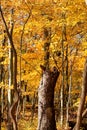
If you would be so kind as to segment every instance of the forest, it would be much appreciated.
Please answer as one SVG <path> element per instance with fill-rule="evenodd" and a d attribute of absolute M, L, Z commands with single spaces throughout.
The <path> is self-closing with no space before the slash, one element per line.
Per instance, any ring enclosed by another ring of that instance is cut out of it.
<path fill-rule="evenodd" d="M 0 130 L 87 130 L 87 0 L 24 0 L 0 0 Z"/>

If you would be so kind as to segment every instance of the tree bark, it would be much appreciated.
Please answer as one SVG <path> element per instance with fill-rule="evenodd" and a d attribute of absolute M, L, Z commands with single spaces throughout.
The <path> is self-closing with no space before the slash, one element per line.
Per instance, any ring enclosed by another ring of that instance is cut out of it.
<path fill-rule="evenodd" d="M 8 90 L 8 107 L 7 120 L 8 121 L 7 125 L 7 129 L 9 130 L 13 130 L 12 122 L 11 121 L 9 113 L 10 108 L 12 104 L 12 90 L 10 88 L 12 84 L 13 86 L 13 52 L 12 48 L 9 48 L 9 65 L 8 66 L 9 78 L 8 83 L 9 81 Z M 11 9 L 10 13 L 11 17 L 10 15 L 10 22 L 9 31 L 10 33 L 13 25 L 13 9 Z M 8 38 L 8 46 L 11 46 L 10 40 Z"/>
<path fill-rule="evenodd" d="M 10 33 L 9 30 L 5 20 L 1 6 L 0 7 L 0 11 L 1 17 L 5 27 L 6 31 L 10 44 L 13 51 L 14 59 L 14 63 L 13 72 L 14 70 L 13 76 L 14 80 L 13 78 L 14 93 L 14 102 L 13 102 L 9 111 L 9 113 L 11 120 L 13 124 L 13 128 L 14 130 L 18 130 L 16 119 L 16 116 L 15 116 L 17 108 L 19 97 L 17 87 L 17 54 L 14 44 L 12 35 L 13 31 L 13 24 L 11 29 Z"/>
<path fill-rule="evenodd" d="M 54 90 L 58 76 L 59 76 L 59 72 L 55 66 L 53 69 L 53 71 L 47 70 L 44 68 L 44 70 L 41 65 L 42 70 L 43 69 L 43 73 L 40 85 L 38 91 L 38 130 L 56 130 L 55 114 L 54 105 Z"/>
<path fill-rule="evenodd" d="M 85 63 L 84 68 L 83 79 L 83 83 L 81 95 L 80 103 L 78 109 L 77 117 L 77 121 L 75 126 L 73 130 L 80 130 L 80 126 L 82 121 L 82 115 L 84 107 L 85 100 L 87 92 L 87 57 Z"/>
<path fill-rule="evenodd" d="M 1 86 L 0 91 L 0 130 L 1 130 L 1 123 L 3 118 L 4 108 L 4 101 L 3 103 L 4 99 L 4 90 L 3 86 Z M 5 79 L 4 66 L 3 64 L 0 64 L 0 82 L 4 82 Z M 6 38 L 5 33 L 5 29 L 3 32 L 3 35 L 4 33 L 1 46 L 4 47 L 5 46 Z M 3 56 L 0 58 L 0 62 L 4 61 L 5 58 Z"/>
<path fill-rule="evenodd" d="M 62 33 L 61 46 L 62 62 L 62 73 L 61 86 L 61 98 L 60 96 L 61 102 L 61 127 L 63 127 L 64 119 L 64 107 L 67 107 L 65 106 L 65 102 L 64 98 L 65 100 L 64 93 L 64 89 L 65 75 L 64 77 L 65 73 L 64 75 L 65 71 L 64 69 L 65 65 L 64 59 L 65 61 L 64 57 L 65 59 L 64 54 L 65 50 L 64 49 L 64 42 L 67 41 L 66 34 L 66 25 L 67 24 L 63 23 L 62 28 Z M 62 14 L 62 18 L 65 22 L 65 14 Z M 68 71 L 67 70 L 67 72 L 68 72 Z"/>

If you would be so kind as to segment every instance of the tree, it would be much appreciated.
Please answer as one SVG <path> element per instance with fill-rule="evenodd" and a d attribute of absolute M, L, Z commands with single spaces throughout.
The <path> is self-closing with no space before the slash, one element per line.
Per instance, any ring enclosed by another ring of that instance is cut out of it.
<path fill-rule="evenodd" d="M 54 66 L 53 71 L 48 70 L 44 69 L 41 66 L 43 73 L 42 79 L 38 90 L 38 130 L 56 130 L 55 114 L 54 107 L 54 90 L 57 79 L 59 75 L 59 73 L 57 69 L 58 68 L 55 68 Z"/>
<path fill-rule="evenodd" d="M 2 84 L 0 88 L 0 96 L 1 94 L 0 99 L 0 130 L 1 130 L 1 123 L 3 119 L 4 111 L 4 89 L 3 85 L 5 81 L 5 76 L 4 69 L 4 65 L 2 63 L 5 59 L 4 54 L 2 54 L 2 56 L 0 58 L 0 82 L 2 82 Z M 5 45 L 6 39 L 5 33 L 5 30 L 4 29 L 3 36 L 3 37 L 1 45 L 2 49 Z"/>
<path fill-rule="evenodd" d="M 12 130 L 13 128 L 12 124 L 9 113 L 10 108 L 12 104 L 12 98 L 13 100 L 11 87 L 13 84 L 13 52 L 12 48 L 9 48 L 9 67 L 8 65 L 9 71 L 9 81 L 8 94 L 8 108 L 7 121 L 8 121 L 7 125 L 8 123 L 7 128 L 8 130 Z M 13 18 L 12 20 L 13 16 L 13 11 L 15 10 L 11 9 L 10 13 L 11 13 L 10 23 L 9 30 L 9 31 L 12 35 L 13 31 Z M 10 40 L 8 38 L 8 46 L 12 46 L 10 44 Z"/>
<path fill-rule="evenodd" d="M 85 63 L 84 67 L 83 80 L 82 90 L 81 94 L 80 103 L 78 108 L 77 119 L 76 124 L 74 128 L 75 130 L 79 130 L 81 125 L 82 119 L 82 115 L 84 108 L 85 100 L 87 93 L 87 57 Z"/>
<path fill-rule="evenodd" d="M 45 39 L 47 40 L 44 44 L 44 48 L 45 54 L 44 59 L 45 63 L 44 61 L 44 66 L 41 65 L 42 73 L 42 77 L 39 88 L 38 89 L 38 130 L 56 130 L 55 114 L 54 105 L 54 90 L 58 76 L 59 76 L 59 72 L 56 67 L 53 67 L 53 68 L 52 72 L 49 68 L 49 54 L 50 36 L 51 36 L 50 33 L 51 30 L 45 29 L 44 31 Z"/>
<path fill-rule="evenodd" d="M 10 33 L 8 27 L 5 20 L 2 10 L 1 5 L 0 6 L 0 11 L 2 19 L 3 22 L 7 33 L 7 35 L 9 39 L 10 44 L 13 51 L 14 57 L 14 69 L 13 67 L 14 71 L 13 69 L 14 73 L 13 75 L 14 77 L 13 81 L 14 91 L 14 101 L 11 106 L 9 111 L 10 117 L 12 121 L 13 125 L 13 129 L 16 130 L 18 130 L 17 125 L 16 119 L 15 116 L 16 111 L 19 97 L 18 95 L 17 86 L 17 53 L 15 48 L 14 45 L 12 37 L 12 30 Z M 12 29 L 13 31 L 13 27 L 12 25 Z"/>
<path fill-rule="evenodd" d="M 71 101 L 72 103 L 72 107 L 76 102 L 77 104 L 80 90 L 81 86 L 81 83 L 82 77 L 81 77 L 83 65 L 84 58 L 87 54 L 87 44 L 86 40 L 87 36 L 86 29 L 87 31 L 87 21 L 86 16 L 87 12 L 86 7 L 82 0 L 72 0 L 74 1 L 68 0 L 60 0 L 62 1 L 54 0 L 24 0 L 17 1 L 19 0 L 11 1 L 13 0 L 8 1 L 5 0 L 1 1 L 2 7 L 3 12 L 4 10 L 4 16 L 8 26 L 9 26 L 9 22 L 10 16 L 9 9 L 15 8 L 14 9 L 14 20 L 15 24 L 14 27 L 13 36 L 12 36 L 17 54 L 18 58 L 17 76 L 18 84 L 20 81 L 20 87 L 21 85 L 21 80 L 22 80 L 27 83 L 27 87 L 26 92 L 22 92 L 22 96 L 28 94 L 28 90 L 31 95 L 32 98 L 32 91 L 37 91 L 38 83 L 39 85 L 40 73 L 40 69 L 39 64 L 43 64 L 45 61 L 44 66 L 49 69 L 47 70 L 51 73 L 52 71 L 50 70 L 51 66 L 57 66 L 58 70 L 62 71 L 64 68 L 64 72 L 60 74 L 60 78 L 58 83 L 56 87 L 58 92 L 58 99 L 60 96 L 60 91 L 63 87 L 64 85 L 64 94 L 62 93 L 65 97 L 67 96 L 65 90 L 66 90 L 68 85 L 64 84 L 66 83 L 65 79 L 68 79 L 67 84 L 70 80 L 69 77 L 70 71 L 71 71 L 72 78 L 73 82 L 72 83 L 72 97 Z M 64 43 L 63 48 L 61 46 L 61 34 L 65 34 L 61 30 L 64 22 L 66 26 L 67 37 L 67 41 L 62 42 Z M 42 34 L 43 27 L 51 29 L 51 40 L 50 42 L 50 38 L 44 38 L 44 41 L 43 38 L 43 32 Z M 2 34 L 1 34 L 4 29 L 3 23 L 0 16 L 0 42 L 2 39 Z M 33 7 L 31 15 L 31 16 L 27 22 L 27 19 L 29 15 L 29 8 L 30 10 L 32 5 Z M 61 16 L 64 12 L 66 15 L 66 22 L 63 21 L 65 21 Z M 64 78 L 64 81 L 61 89 L 61 79 L 63 82 L 63 78 Z M 0 57 L 2 54 L 1 48 L 0 47 Z M 70 60 L 72 61 L 71 66 L 71 70 L 70 70 Z M 61 95 L 62 103 L 61 101 L 61 105 L 64 101 Z M 60 51 L 61 55 L 59 57 L 58 51 Z M 23 43 L 21 48 L 19 43 Z M 5 81 L 6 85 L 7 87 L 8 81 Z M 68 60 L 68 62 L 68 68 L 66 64 Z M 6 68 L 5 68 L 7 72 L 8 74 L 8 69 Z M 5 89 L 6 93 L 9 90 Z M 62 111 L 64 106 L 65 105 L 62 105 Z M 62 59 L 62 56 L 64 56 L 64 59 Z M 46 70 L 43 68 L 46 73 L 47 69 Z M 20 39 L 21 35 L 22 37 L 20 41 Z M 49 67 L 46 67 L 46 63 L 47 65 Z M 65 69 L 67 74 L 65 74 Z M 68 48 L 68 52 L 66 52 L 67 50 Z M 35 80 L 37 77 L 37 81 Z M 8 77 L 5 78 L 8 79 Z M 46 44 L 43 43 L 45 42 Z M 9 63 L 9 58 L 8 61 Z M 68 59 L 67 58 L 68 55 Z"/>

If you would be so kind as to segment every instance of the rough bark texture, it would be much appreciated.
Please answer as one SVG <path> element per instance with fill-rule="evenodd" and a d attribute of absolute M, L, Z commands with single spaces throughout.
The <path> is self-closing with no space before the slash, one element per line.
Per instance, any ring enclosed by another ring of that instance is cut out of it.
<path fill-rule="evenodd" d="M 56 130 L 55 114 L 54 105 L 54 90 L 58 76 L 59 76 L 59 73 L 57 69 L 56 68 L 55 66 L 53 69 L 53 71 L 46 70 L 42 68 L 43 69 L 43 73 L 40 85 L 38 91 L 38 130 Z"/>

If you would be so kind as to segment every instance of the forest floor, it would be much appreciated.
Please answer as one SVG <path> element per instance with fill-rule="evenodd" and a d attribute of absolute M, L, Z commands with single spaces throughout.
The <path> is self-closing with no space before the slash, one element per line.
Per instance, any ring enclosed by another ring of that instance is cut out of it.
<path fill-rule="evenodd" d="M 19 118 L 18 116 L 18 122 L 17 120 L 18 126 L 18 130 L 36 130 L 37 126 L 38 119 L 37 118 L 37 114 L 34 115 L 33 120 L 31 117 L 31 112 L 27 112 L 23 115 L 22 113 Z M 1 130 L 6 130 L 6 122 L 2 122 L 2 125 Z"/>
<path fill-rule="evenodd" d="M 18 126 L 18 130 L 37 130 L 38 121 L 38 117 L 37 113 L 38 113 L 36 108 L 33 114 L 33 111 L 30 110 L 32 110 L 30 106 L 26 109 L 26 110 L 24 114 L 23 115 L 23 110 L 18 117 L 18 121 L 17 122 Z M 56 122 L 57 130 L 70 130 L 70 128 L 66 129 L 66 118 L 65 121 L 63 128 L 61 128 L 60 121 L 58 121 Z M 6 130 L 7 129 L 6 126 L 6 122 L 4 121 L 3 120 L 1 130 Z M 76 119 L 76 113 L 74 113 L 72 117 L 73 118 L 69 118 L 71 119 L 74 118 L 72 119 Z M 81 130 L 83 130 L 82 127 Z"/>
<path fill-rule="evenodd" d="M 32 117 L 32 113 L 30 112 L 26 112 L 23 117 L 23 114 L 21 114 L 18 120 L 18 130 L 36 130 L 37 128 L 38 122 L 37 113 L 35 113 L 33 119 L 30 117 Z M 1 130 L 6 130 L 6 123 L 4 122 L 3 121 Z M 56 123 L 57 125 L 57 129 L 60 130 L 68 130 L 60 127 L 62 126 L 59 125 L 59 123 Z"/>
<path fill-rule="evenodd" d="M 18 130 L 37 130 L 37 125 L 38 119 L 36 118 L 35 117 L 32 123 L 31 120 L 21 119 L 18 121 Z M 59 127 L 61 126 L 57 124 L 57 130 L 68 130 L 70 129 L 66 129 Z M 3 122 L 1 130 L 6 130 L 6 124 L 4 123 Z"/>

